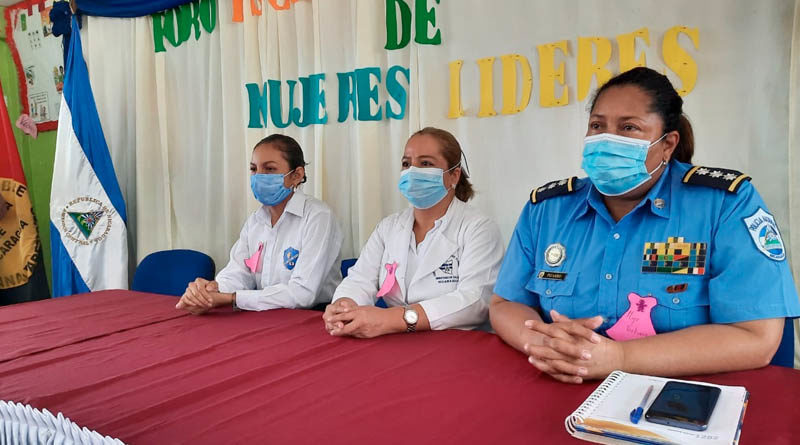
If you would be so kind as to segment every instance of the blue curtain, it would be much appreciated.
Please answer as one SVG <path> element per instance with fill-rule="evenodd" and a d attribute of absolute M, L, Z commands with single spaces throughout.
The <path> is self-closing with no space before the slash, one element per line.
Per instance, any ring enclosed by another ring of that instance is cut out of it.
<path fill-rule="evenodd" d="M 192 0 L 77 0 L 78 13 L 88 15 L 97 16 L 130 18 L 144 16 L 157 12 L 173 8 L 183 4 L 190 3 Z"/>

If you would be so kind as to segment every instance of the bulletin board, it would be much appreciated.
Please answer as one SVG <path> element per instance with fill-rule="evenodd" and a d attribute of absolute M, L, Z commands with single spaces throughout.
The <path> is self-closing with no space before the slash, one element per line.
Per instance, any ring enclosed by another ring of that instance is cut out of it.
<path fill-rule="evenodd" d="M 31 116 L 39 131 L 56 130 L 64 79 L 64 68 L 62 38 L 54 36 L 52 32 L 53 26 L 49 18 L 49 13 L 53 5 L 53 0 L 26 0 L 5 8 L 6 38 L 14 60 L 19 79 L 21 100 L 24 112 Z"/>

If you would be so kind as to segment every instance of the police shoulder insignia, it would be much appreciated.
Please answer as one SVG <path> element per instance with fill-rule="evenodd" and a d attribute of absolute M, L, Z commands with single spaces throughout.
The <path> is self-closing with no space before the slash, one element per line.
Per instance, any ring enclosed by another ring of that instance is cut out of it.
<path fill-rule="evenodd" d="M 698 166 L 693 166 L 684 176 L 682 182 L 686 184 L 690 184 L 715 188 L 722 189 L 735 194 L 743 183 L 751 179 L 751 177 L 736 170 Z"/>
<path fill-rule="evenodd" d="M 575 176 L 569 178 L 550 182 L 534 189 L 530 195 L 530 199 L 531 203 L 536 204 L 546 199 L 553 197 L 571 193 L 578 189 L 578 178 Z"/>

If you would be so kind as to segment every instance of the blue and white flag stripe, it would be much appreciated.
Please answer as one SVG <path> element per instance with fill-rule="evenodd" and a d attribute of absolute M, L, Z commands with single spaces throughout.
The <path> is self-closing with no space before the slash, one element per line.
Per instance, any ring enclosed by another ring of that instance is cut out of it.
<path fill-rule="evenodd" d="M 87 67 L 83 56 L 77 20 L 72 16 L 72 31 L 59 119 L 50 208 L 50 218 L 53 265 L 53 295 L 57 297 L 76 293 L 116 288 L 128 288 L 128 261 L 125 205 L 103 133 L 90 85 Z"/>

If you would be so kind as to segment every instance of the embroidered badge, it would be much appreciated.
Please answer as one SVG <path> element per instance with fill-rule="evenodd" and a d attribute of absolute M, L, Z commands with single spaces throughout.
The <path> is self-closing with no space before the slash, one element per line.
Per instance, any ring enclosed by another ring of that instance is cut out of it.
<path fill-rule="evenodd" d="M 263 243 L 259 243 L 257 250 L 251 257 L 244 260 L 245 265 L 250 269 L 252 273 L 256 273 L 260 259 L 263 248 Z"/>
<path fill-rule="evenodd" d="M 552 280 L 563 281 L 566 279 L 567 273 L 562 272 L 546 271 L 540 271 L 537 275 L 539 279 Z"/>
<path fill-rule="evenodd" d="M 671 294 L 685 292 L 688 288 L 688 283 L 683 283 L 679 284 L 671 285 L 666 288 L 666 292 Z"/>
<path fill-rule="evenodd" d="M 293 270 L 296 264 L 299 255 L 299 251 L 289 246 L 284 252 L 283 257 L 285 267 L 289 270 Z"/>
<path fill-rule="evenodd" d="M 785 248 L 774 217 L 760 208 L 754 214 L 747 218 L 744 218 L 744 222 L 757 248 L 765 255 L 769 258 L 776 261 L 781 261 L 785 259 Z"/>
<path fill-rule="evenodd" d="M 628 300 L 630 304 L 628 309 L 611 328 L 606 331 L 609 337 L 617 341 L 623 341 L 655 335 L 656 333 L 652 324 L 651 311 L 657 304 L 657 299 L 651 296 L 646 297 L 642 297 L 635 293 L 631 292 L 628 296 Z"/>
<path fill-rule="evenodd" d="M 451 255 L 439 268 L 434 271 L 434 277 L 439 284 L 450 283 L 457 283 L 459 279 L 458 272 L 458 266 L 459 262 L 457 257 L 455 255 Z"/>
<path fill-rule="evenodd" d="M 707 243 L 686 243 L 683 237 L 669 237 L 666 243 L 645 242 L 641 271 L 647 273 L 658 273 L 703 275 L 705 271 L 707 248 Z"/>
<path fill-rule="evenodd" d="M 87 196 L 74 198 L 61 210 L 61 226 L 62 232 L 66 238 L 75 243 L 86 246 L 98 243 L 105 239 L 113 228 L 113 207 L 107 206 L 103 201 Z"/>

